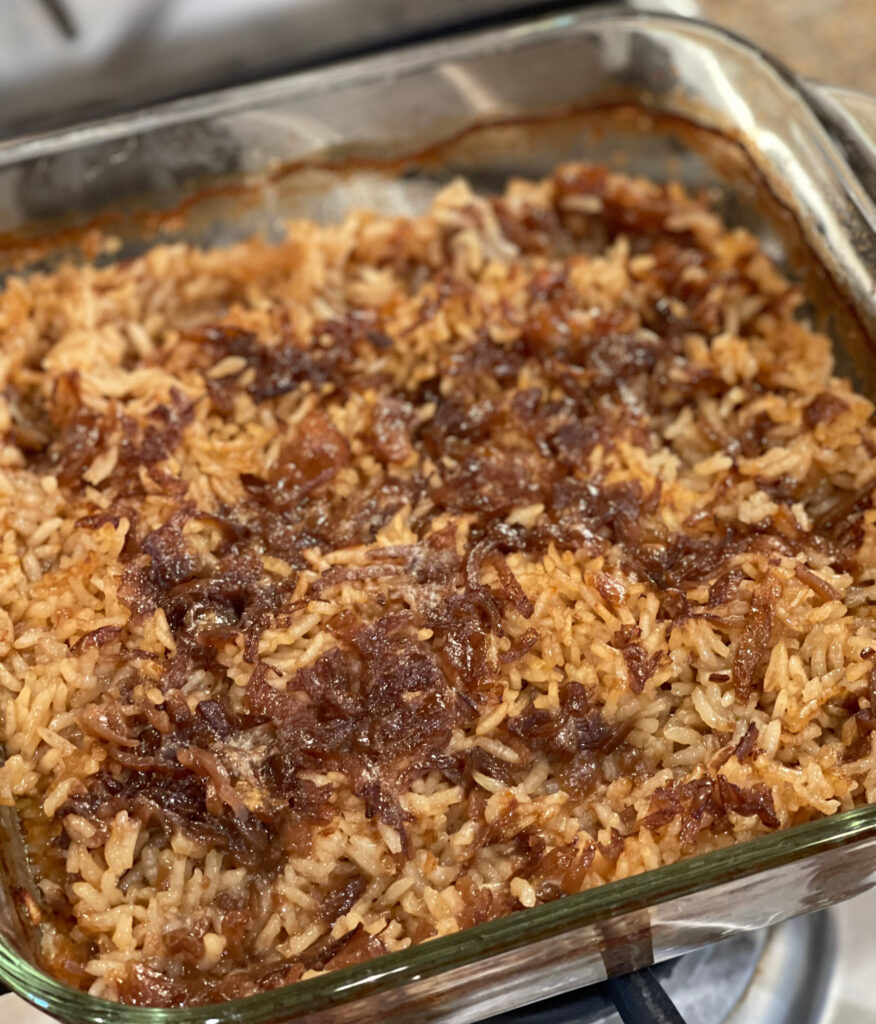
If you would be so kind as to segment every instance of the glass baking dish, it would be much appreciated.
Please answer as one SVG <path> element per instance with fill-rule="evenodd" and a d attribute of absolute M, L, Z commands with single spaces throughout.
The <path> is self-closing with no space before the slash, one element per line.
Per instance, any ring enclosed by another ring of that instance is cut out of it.
<path fill-rule="evenodd" d="M 727 220 L 756 230 L 769 252 L 805 283 L 814 320 L 835 339 L 837 364 L 870 397 L 876 396 L 876 338 L 874 160 L 866 126 L 876 120 L 868 98 L 821 89 L 800 80 L 758 50 L 714 27 L 666 16 L 593 8 L 191 99 L 63 132 L 0 143 L 0 271 L 48 265 L 79 250 L 94 254 L 95 227 L 109 230 L 122 241 L 114 260 L 170 237 L 220 245 L 258 230 L 272 237 L 292 214 L 330 221 L 355 205 L 407 212 L 422 207 L 447 178 L 464 173 L 480 190 L 496 190 L 511 174 L 544 175 L 562 158 L 586 158 L 659 179 L 710 189 Z M 398 1022 L 472 1021 L 688 951 L 699 945 L 846 899 L 876 883 L 876 805 L 661 868 L 311 980 L 219 1006 L 168 1010 L 125 1007 L 75 991 L 41 971 L 32 920 L 34 891 L 13 810 L 0 813 L 0 977 L 10 988 L 61 1020 L 89 1024 L 364 1022 L 391 1013 Z"/>

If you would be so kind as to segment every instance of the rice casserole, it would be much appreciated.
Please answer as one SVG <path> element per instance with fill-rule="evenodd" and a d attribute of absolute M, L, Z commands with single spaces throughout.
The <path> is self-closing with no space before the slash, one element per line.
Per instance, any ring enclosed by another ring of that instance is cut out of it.
<path fill-rule="evenodd" d="M 830 342 L 797 315 L 802 297 L 744 230 L 725 227 L 701 196 L 575 163 L 540 181 L 512 180 L 501 197 L 477 197 L 463 180 L 444 188 L 423 217 L 355 212 L 338 225 L 293 222 L 279 245 L 255 239 L 220 250 L 159 244 L 134 259 L 9 277 L 0 296 L 0 516 L 0 683 L 5 761 L 0 769 L 0 802 L 18 809 L 39 891 L 43 957 L 52 973 L 75 987 L 130 1004 L 169 1006 L 214 1002 L 285 984 L 611 881 L 876 799 L 876 508 L 876 442 L 871 403 L 833 375 Z"/>

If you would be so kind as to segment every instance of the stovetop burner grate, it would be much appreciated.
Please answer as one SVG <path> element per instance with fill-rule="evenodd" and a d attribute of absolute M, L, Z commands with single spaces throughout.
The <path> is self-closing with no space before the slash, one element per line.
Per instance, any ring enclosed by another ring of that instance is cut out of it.
<path fill-rule="evenodd" d="M 745 932 L 634 975 L 563 995 L 489 1019 L 491 1024 L 629 1024 L 771 1024 L 821 1024 L 827 1013 L 829 983 L 835 968 L 836 944 L 833 920 L 825 911 L 762 930 Z M 655 985 L 671 1002 L 668 1008 L 655 1003 Z"/>

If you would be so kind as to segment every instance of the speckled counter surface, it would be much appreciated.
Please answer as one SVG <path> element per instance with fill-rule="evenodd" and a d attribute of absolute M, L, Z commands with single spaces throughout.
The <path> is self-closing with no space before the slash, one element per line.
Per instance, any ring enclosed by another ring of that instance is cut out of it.
<path fill-rule="evenodd" d="M 701 16 L 743 35 L 778 57 L 796 71 L 822 82 L 876 94 L 876 0 L 698 0 Z"/>

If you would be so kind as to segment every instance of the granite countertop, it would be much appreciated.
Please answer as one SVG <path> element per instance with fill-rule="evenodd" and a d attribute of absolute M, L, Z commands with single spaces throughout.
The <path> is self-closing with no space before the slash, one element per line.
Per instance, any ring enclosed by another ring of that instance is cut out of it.
<path fill-rule="evenodd" d="M 698 0 L 701 17 L 728 28 L 756 43 L 783 61 L 794 70 L 821 82 L 876 94 L 876 0 L 731 0 Z"/>

